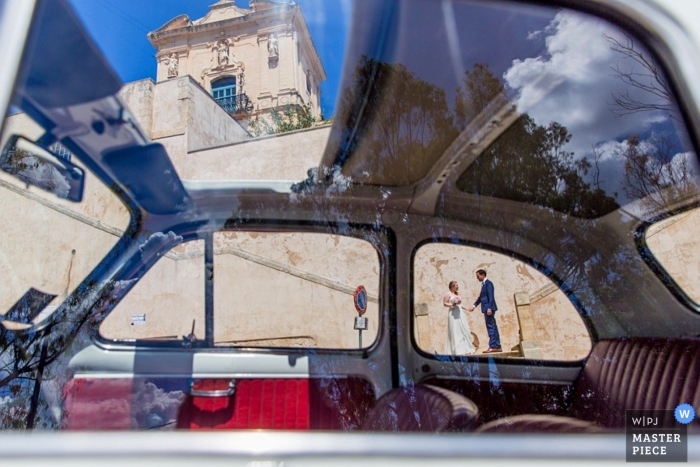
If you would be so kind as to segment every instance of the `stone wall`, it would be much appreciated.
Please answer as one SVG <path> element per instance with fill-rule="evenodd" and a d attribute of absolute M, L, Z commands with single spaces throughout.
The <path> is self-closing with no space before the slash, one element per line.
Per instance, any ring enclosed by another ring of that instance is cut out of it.
<path fill-rule="evenodd" d="M 363 347 L 369 347 L 376 338 L 378 326 L 378 309 L 379 265 L 377 251 L 366 241 L 336 235 L 227 232 L 215 235 L 214 280 L 214 336 L 216 345 L 261 346 L 308 346 L 322 348 L 358 348 L 359 332 L 353 329 L 354 318 L 357 314 L 353 302 L 353 292 L 356 286 L 365 285 L 370 299 L 366 315 L 369 327 L 363 334 Z M 193 320 L 196 337 L 204 338 L 204 279 L 203 242 L 195 241 L 177 247 L 146 274 L 105 320 L 100 331 L 105 337 L 119 339 L 181 339 L 191 331 Z M 143 315 L 144 320 L 134 320 L 134 315 Z"/>
<path fill-rule="evenodd" d="M 218 105 L 214 99 L 189 76 L 185 76 L 156 84 L 149 79 L 126 84 L 120 91 L 120 95 L 139 122 L 148 137 L 152 140 L 157 141 L 178 136 L 182 136 L 185 142 L 180 144 L 189 152 L 240 142 L 250 138 L 248 132 L 222 108 Z M 171 154 L 181 154 L 183 149 L 178 147 Z"/>

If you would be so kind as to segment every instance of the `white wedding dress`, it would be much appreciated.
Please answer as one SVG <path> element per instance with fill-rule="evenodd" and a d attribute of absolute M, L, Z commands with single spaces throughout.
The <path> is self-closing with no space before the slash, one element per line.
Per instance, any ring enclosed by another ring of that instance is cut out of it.
<path fill-rule="evenodd" d="M 475 351 L 469 326 L 465 313 L 461 306 L 458 304 L 450 308 L 448 312 L 448 334 L 445 349 L 445 354 L 450 355 L 460 355 L 473 354 Z M 455 295 L 451 295 L 450 301 L 454 300 Z"/>

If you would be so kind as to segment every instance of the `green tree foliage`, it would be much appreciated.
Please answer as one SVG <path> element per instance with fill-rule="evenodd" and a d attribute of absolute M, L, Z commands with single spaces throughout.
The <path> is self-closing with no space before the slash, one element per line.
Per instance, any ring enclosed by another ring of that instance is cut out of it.
<path fill-rule="evenodd" d="M 362 167 L 353 167 L 357 173 L 378 174 L 380 178 L 391 181 L 397 185 L 415 182 L 432 166 L 457 135 L 452 114 L 449 110 L 444 90 L 417 77 L 402 64 L 390 64 L 366 57 L 362 57 L 354 71 L 351 86 L 344 89 L 337 118 L 344 123 L 342 134 L 336 136 L 339 147 L 338 159 L 342 161 L 355 151 L 361 151 L 375 156 L 363 158 Z"/>
<path fill-rule="evenodd" d="M 501 106 L 508 105 L 508 101 L 504 87 L 500 80 L 491 73 L 487 64 L 475 63 L 472 70 L 466 70 L 465 75 L 462 80 L 463 86 L 458 87 L 455 102 L 455 119 L 458 127 L 463 128 L 487 107 L 496 105 Z"/>
<path fill-rule="evenodd" d="M 283 107 L 281 111 L 277 108 L 270 109 L 270 122 L 263 118 L 257 118 L 250 121 L 248 125 L 250 133 L 256 137 L 264 135 L 278 134 L 302 129 L 309 128 L 315 125 L 316 119 L 312 114 L 310 104 L 299 106 L 289 104 Z"/>
<path fill-rule="evenodd" d="M 565 126 L 553 121 L 546 126 L 539 125 L 528 114 L 523 114 L 483 153 L 469 167 L 458 179 L 457 186 L 461 191 L 507 199 L 550 208 L 579 217 L 596 218 L 620 207 L 613 197 L 609 196 L 598 186 L 593 187 L 584 179 L 592 165 L 587 158 L 576 159 L 573 152 L 563 150 L 572 137 Z M 455 104 L 457 121 L 463 126 L 494 100 L 507 104 L 504 86 L 488 69 L 486 65 L 476 64 L 473 70 L 465 72 L 463 87 L 458 90 Z"/>

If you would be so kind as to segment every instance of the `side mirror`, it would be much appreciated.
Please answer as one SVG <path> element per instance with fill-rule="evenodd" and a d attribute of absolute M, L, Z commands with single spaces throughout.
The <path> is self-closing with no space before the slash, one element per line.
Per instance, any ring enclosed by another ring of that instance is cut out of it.
<path fill-rule="evenodd" d="M 85 176 L 84 170 L 69 162 L 59 157 L 38 145 L 18 135 L 12 135 L 0 154 L 0 169 L 14 176 L 29 185 L 38 187 L 46 191 L 53 193 L 57 196 L 75 202 L 81 202 L 83 195 Z"/>

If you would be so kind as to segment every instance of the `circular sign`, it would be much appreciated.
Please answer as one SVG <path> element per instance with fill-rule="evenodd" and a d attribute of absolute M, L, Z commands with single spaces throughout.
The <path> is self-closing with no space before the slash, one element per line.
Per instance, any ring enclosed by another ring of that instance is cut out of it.
<path fill-rule="evenodd" d="M 360 285 L 355 289 L 354 294 L 354 301 L 355 307 L 359 314 L 363 316 L 367 308 L 367 292 L 364 286 Z"/>

